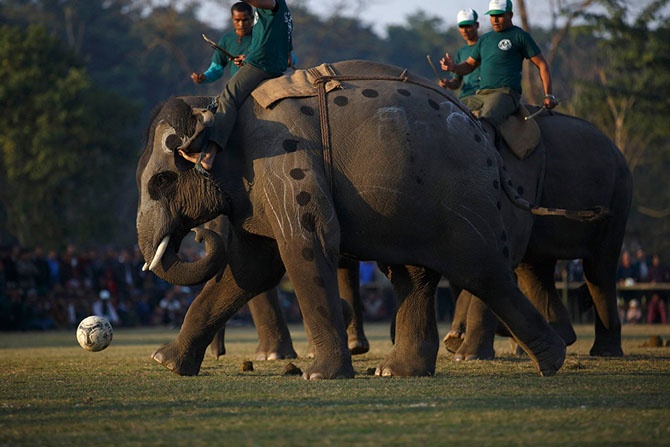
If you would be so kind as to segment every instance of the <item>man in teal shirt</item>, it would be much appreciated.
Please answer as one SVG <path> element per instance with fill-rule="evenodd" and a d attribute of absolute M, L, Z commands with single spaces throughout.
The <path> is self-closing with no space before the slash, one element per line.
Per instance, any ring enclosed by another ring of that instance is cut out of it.
<path fill-rule="evenodd" d="M 243 63 L 244 59 L 252 40 L 253 12 L 253 8 L 248 4 L 244 2 L 237 2 L 231 6 L 231 16 L 234 30 L 223 35 L 217 45 L 225 50 L 229 53 L 238 57 L 231 61 L 229 72 L 231 77 L 237 72 Z M 219 51 L 215 50 L 212 56 L 211 63 L 207 70 L 203 73 L 192 73 L 191 77 L 195 84 L 204 83 L 210 83 L 219 79 L 223 76 L 225 67 L 229 64 L 229 59 Z"/>
<path fill-rule="evenodd" d="M 447 53 L 441 61 L 442 69 L 463 76 L 468 74 L 481 65 L 480 88 L 475 95 L 464 98 L 463 102 L 473 111 L 479 111 L 479 117 L 487 120 L 497 127 L 511 114 L 519 108 L 521 94 L 521 76 L 523 59 L 530 59 L 538 68 L 545 95 L 543 106 L 552 110 L 557 104 L 556 99 L 552 93 L 552 82 L 549 67 L 538 46 L 528 33 L 512 24 L 512 0 L 490 0 L 488 14 L 494 31 L 482 35 L 467 60 L 458 64 Z"/>
<path fill-rule="evenodd" d="M 453 61 L 457 64 L 463 62 L 471 55 L 473 49 L 479 38 L 478 32 L 479 28 L 478 15 L 476 11 L 472 9 L 458 11 L 457 18 L 457 24 L 461 35 L 467 44 L 459 49 Z M 440 79 L 440 85 L 444 88 L 456 90 L 460 88 L 459 98 L 463 99 L 465 97 L 475 94 L 479 88 L 480 82 L 480 66 L 473 71 L 465 76 L 455 74 L 450 80 Z"/>
<path fill-rule="evenodd" d="M 292 48 L 292 37 L 293 23 L 291 14 L 284 0 L 242 0 L 256 8 L 256 22 L 253 29 L 251 44 L 240 69 L 227 83 L 220 95 L 216 98 L 217 108 L 214 126 L 210 128 L 211 132 L 207 137 L 207 143 L 201 148 L 179 147 L 178 152 L 183 158 L 194 163 L 198 170 L 204 173 L 211 170 L 217 150 L 225 148 L 235 123 L 238 109 L 253 90 L 263 81 L 282 75 L 287 70 Z"/>

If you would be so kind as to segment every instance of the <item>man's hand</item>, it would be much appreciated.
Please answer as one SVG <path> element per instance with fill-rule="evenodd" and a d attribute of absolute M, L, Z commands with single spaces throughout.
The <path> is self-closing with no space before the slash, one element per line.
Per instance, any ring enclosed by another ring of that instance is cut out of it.
<path fill-rule="evenodd" d="M 461 87 L 461 79 L 459 78 L 452 78 L 450 79 L 440 79 L 439 81 L 439 85 L 444 88 L 449 89 L 455 90 Z"/>
<path fill-rule="evenodd" d="M 235 65 L 239 67 L 243 66 L 246 58 L 246 55 L 242 54 L 235 57 L 232 61 Z"/>
<path fill-rule="evenodd" d="M 191 78 L 196 85 L 205 81 L 205 77 L 204 74 L 200 73 L 192 73 L 191 76 Z"/>
<path fill-rule="evenodd" d="M 546 95 L 543 102 L 543 106 L 548 109 L 552 109 L 556 107 L 558 104 L 558 102 L 554 95 L 550 94 Z"/>
<path fill-rule="evenodd" d="M 444 57 L 440 60 L 440 63 L 442 70 L 447 71 L 454 71 L 455 64 L 449 53 L 446 53 Z"/>

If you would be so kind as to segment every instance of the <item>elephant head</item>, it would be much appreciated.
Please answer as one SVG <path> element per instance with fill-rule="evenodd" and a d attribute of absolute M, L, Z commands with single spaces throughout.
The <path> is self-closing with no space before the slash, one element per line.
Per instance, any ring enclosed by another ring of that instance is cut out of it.
<path fill-rule="evenodd" d="M 199 261 L 187 262 L 179 258 L 178 253 L 181 242 L 191 229 L 227 212 L 227 198 L 211 177 L 203 175 L 192 169 L 192 165 L 176 154 L 177 148 L 187 145 L 211 124 L 211 113 L 205 110 L 193 108 L 182 99 L 173 98 L 162 105 L 154 115 L 148 133 L 146 146 L 137 170 L 139 201 L 136 221 L 139 247 L 147 263 L 145 267 L 172 284 L 189 285 L 201 283 L 214 276 L 224 263 L 225 251 L 222 239 L 213 231 L 200 229 L 196 231 L 196 241 L 205 240 L 207 254 Z"/>

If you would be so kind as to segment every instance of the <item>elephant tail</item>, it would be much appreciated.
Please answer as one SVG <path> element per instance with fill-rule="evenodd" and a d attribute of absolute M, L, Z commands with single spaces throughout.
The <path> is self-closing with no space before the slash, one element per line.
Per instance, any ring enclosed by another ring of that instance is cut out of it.
<path fill-rule="evenodd" d="M 512 181 L 506 170 L 499 163 L 500 169 L 499 168 L 502 188 L 512 204 L 519 208 L 538 216 L 560 216 L 572 220 L 583 222 L 594 222 L 604 218 L 610 214 L 609 208 L 598 206 L 583 210 L 570 210 L 566 209 L 545 207 L 534 204 L 521 197 L 515 189 Z"/>

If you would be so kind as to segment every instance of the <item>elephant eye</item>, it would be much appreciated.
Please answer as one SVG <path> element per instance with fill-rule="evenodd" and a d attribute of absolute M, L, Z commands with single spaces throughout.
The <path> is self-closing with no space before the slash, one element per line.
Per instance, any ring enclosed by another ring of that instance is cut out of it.
<path fill-rule="evenodd" d="M 174 178 L 174 173 L 170 172 L 163 172 L 157 175 L 156 176 L 156 184 L 159 186 L 163 187 L 171 183 Z"/>
<path fill-rule="evenodd" d="M 170 171 L 165 171 L 157 174 L 152 177 L 149 182 L 148 187 L 150 197 L 154 200 L 158 200 L 159 198 L 164 196 L 169 193 L 172 186 L 176 181 L 178 177 L 177 173 Z"/>

